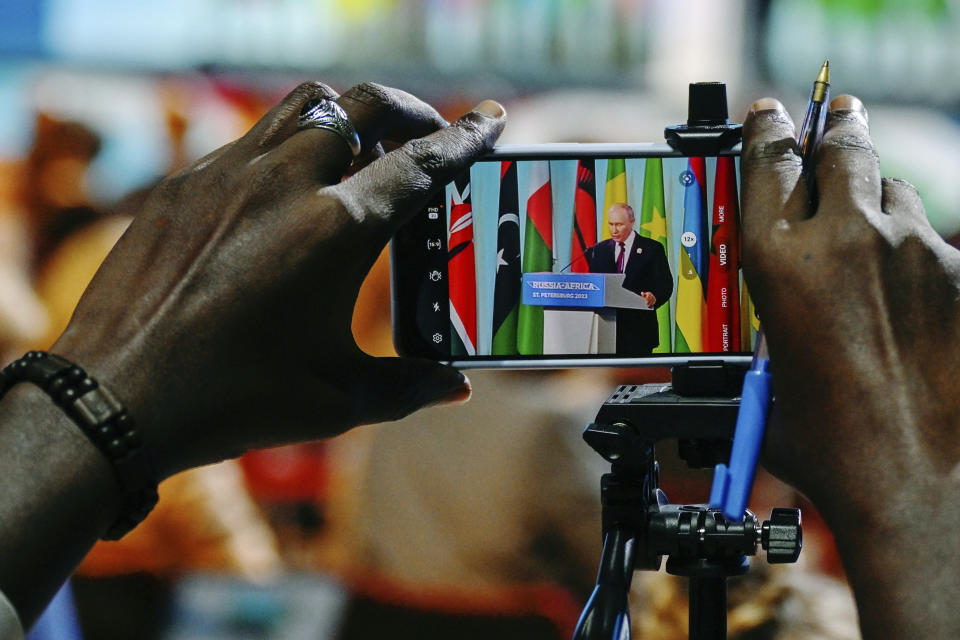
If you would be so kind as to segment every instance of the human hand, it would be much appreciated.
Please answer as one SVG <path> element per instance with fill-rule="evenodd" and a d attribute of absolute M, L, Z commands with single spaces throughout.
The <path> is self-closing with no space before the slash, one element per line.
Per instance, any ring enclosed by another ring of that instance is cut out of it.
<path fill-rule="evenodd" d="M 818 207 L 813 212 L 801 172 L 793 124 L 776 100 L 757 102 L 743 126 L 743 268 L 767 335 L 777 401 L 764 445 L 764 465 L 811 497 L 833 532 L 857 600 L 863 638 L 916 637 L 958 637 L 960 620 L 951 599 L 960 565 L 956 528 L 960 511 L 957 501 L 960 410 L 960 253 L 941 239 L 928 224 L 919 195 L 909 183 L 881 177 L 878 161 L 867 127 L 866 110 L 857 98 L 842 96 L 833 101 L 817 160 Z"/>
<path fill-rule="evenodd" d="M 646 291 L 639 293 L 645 300 L 649 308 L 653 308 L 656 304 L 656 297 L 653 293 L 648 291 Z"/>
<path fill-rule="evenodd" d="M 491 148 L 506 120 L 501 106 L 488 101 L 449 126 L 433 109 L 408 93 L 364 83 L 339 96 L 321 83 L 298 86 L 245 135 L 163 181 L 108 257 L 81 300 L 70 325 L 51 351 L 75 361 L 117 394 L 136 421 L 162 478 L 183 469 L 240 454 L 247 449 L 331 436 L 360 424 L 396 419 L 432 402 L 469 397 L 469 385 L 460 372 L 425 360 L 369 357 L 358 349 L 351 332 L 352 307 L 363 278 L 394 231 L 454 175 Z M 341 183 L 353 160 L 349 147 L 336 133 L 319 129 L 298 130 L 297 120 L 304 103 L 319 97 L 336 98 L 358 130 L 364 151 L 353 168 L 363 167 Z M 383 156 L 380 140 L 407 144 Z"/>
<path fill-rule="evenodd" d="M 744 270 L 768 337 L 776 389 L 777 417 L 768 434 L 765 453 L 768 466 L 811 496 L 820 508 L 849 507 L 852 502 L 873 509 L 876 496 L 927 470 L 950 470 L 960 458 L 960 440 L 955 435 L 960 419 L 960 394 L 956 393 L 960 372 L 960 253 L 943 241 L 929 225 L 918 193 L 908 182 L 880 177 L 878 158 L 869 135 L 866 110 L 857 98 L 842 95 L 831 103 L 825 135 L 817 157 L 818 209 L 810 210 L 792 123 L 777 101 L 761 101 L 749 115 L 744 126 L 743 168 Z"/>
<path fill-rule="evenodd" d="M 849 95 L 833 100 L 816 166 L 819 206 L 811 210 L 795 139 L 794 125 L 777 101 L 766 99 L 755 104 L 744 125 L 743 164 L 743 269 L 767 335 L 777 401 L 765 441 L 764 464 L 810 497 L 833 531 L 857 599 L 864 638 L 959 636 L 960 620 L 951 599 L 960 565 L 956 528 L 959 518 L 957 465 L 960 460 L 960 392 L 960 253 L 943 241 L 929 225 L 918 192 L 906 182 L 881 177 L 862 103 Z"/>

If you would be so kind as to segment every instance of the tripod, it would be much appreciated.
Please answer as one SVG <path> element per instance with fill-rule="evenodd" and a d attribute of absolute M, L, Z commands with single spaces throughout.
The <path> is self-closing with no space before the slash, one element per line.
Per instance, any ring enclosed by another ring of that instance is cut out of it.
<path fill-rule="evenodd" d="M 802 545 L 799 509 L 774 508 L 771 519 L 762 523 L 748 509 L 739 523 L 726 518 L 721 511 L 704 505 L 673 505 L 659 487 L 660 469 L 655 457 L 655 443 L 662 438 L 679 438 L 681 455 L 691 466 L 706 467 L 728 460 L 738 401 L 730 394 L 725 397 L 681 396 L 668 385 L 621 385 L 604 404 L 595 421 L 583 432 L 586 442 L 611 464 L 611 472 L 601 476 L 603 548 L 596 586 L 584 609 L 573 640 L 620 640 L 630 638 L 630 625 L 627 602 L 633 570 L 659 570 L 663 556 L 667 556 L 666 572 L 689 578 L 689 638 L 699 640 L 726 639 L 726 579 L 749 571 L 747 556 L 754 555 L 759 544 L 767 553 L 768 563 L 796 562 Z"/>

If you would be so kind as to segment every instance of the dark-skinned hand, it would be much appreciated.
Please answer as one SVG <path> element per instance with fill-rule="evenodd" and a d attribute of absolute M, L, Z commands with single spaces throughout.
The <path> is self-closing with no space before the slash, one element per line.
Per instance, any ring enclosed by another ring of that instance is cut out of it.
<path fill-rule="evenodd" d="M 941 600 L 956 591 L 960 546 L 960 473 L 960 253 L 943 241 L 929 225 L 917 189 L 903 181 L 881 177 L 877 155 L 869 135 L 866 110 L 857 98 L 842 96 L 833 101 L 816 163 L 819 205 L 813 210 L 801 168 L 793 122 L 775 99 L 757 102 L 745 121 L 742 165 L 743 257 L 745 275 L 767 335 L 776 392 L 776 410 L 765 441 L 764 464 L 810 497 L 832 528 L 857 598 L 865 638 L 960 637 L 960 619 L 955 606 Z"/>
<path fill-rule="evenodd" d="M 300 85 L 243 136 L 162 182 L 108 257 L 81 300 L 68 329 L 51 350 L 75 361 L 115 392 L 138 423 L 161 476 L 242 453 L 247 449 L 336 435 L 356 425 L 397 419 L 429 403 L 468 398 L 470 385 L 457 370 L 422 360 L 371 357 L 358 350 L 351 332 L 351 311 L 363 278 L 394 231 L 457 173 L 490 149 L 506 122 L 501 106 L 488 100 L 449 126 L 431 106 L 404 92 L 372 84 L 360 84 L 340 96 L 320 83 Z M 358 130 L 364 149 L 357 163 L 339 134 L 319 129 L 298 130 L 297 120 L 304 103 L 319 97 L 336 98 Z M 380 142 L 403 145 L 384 156 Z"/>

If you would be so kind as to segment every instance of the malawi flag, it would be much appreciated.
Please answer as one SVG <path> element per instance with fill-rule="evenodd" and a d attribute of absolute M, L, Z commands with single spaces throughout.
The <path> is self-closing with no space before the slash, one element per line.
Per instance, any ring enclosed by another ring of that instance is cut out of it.
<path fill-rule="evenodd" d="M 589 273 L 589 265 L 585 255 L 587 250 L 597 243 L 596 205 L 595 190 L 595 162 L 592 158 L 580 160 L 578 164 L 576 186 L 574 200 L 574 212 L 571 245 L 571 258 L 570 271 L 577 273 Z"/>
<path fill-rule="evenodd" d="M 740 352 L 739 297 L 739 266 L 740 262 L 739 215 L 735 160 L 732 156 L 717 157 L 714 193 L 712 224 L 713 228 L 710 255 L 707 306 L 706 350 L 712 352 Z"/>
<path fill-rule="evenodd" d="M 516 161 L 502 161 L 501 166 L 497 244 L 497 256 L 494 292 L 492 355 L 513 355 L 517 353 L 517 324 L 521 279 L 519 218 L 517 174 Z"/>
<path fill-rule="evenodd" d="M 609 159 L 607 163 L 607 174 L 601 230 L 601 240 L 611 239 L 608 216 L 608 211 L 613 204 L 620 203 L 628 203 L 625 164 L 625 159 Z"/>
<path fill-rule="evenodd" d="M 523 257 L 523 272 L 548 272 L 553 270 L 553 249 L 552 203 L 549 161 L 536 161 L 530 163 L 529 195 L 527 205 Z M 520 304 L 519 312 L 517 342 L 519 353 L 527 355 L 543 354 L 543 307 Z"/>
<path fill-rule="evenodd" d="M 683 219 L 676 304 L 675 352 L 703 352 L 703 333 L 705 309 L 705 289 L 707 261 L 706 251 L 705 164 L 704 158 L 690 157 L 688 161 L 688 169 L 681 173 L 680 180 L 683 187 Z"/>
<path fill-rule="evenodd" d="M 640 220 L 638 234 L 659 241 L 664 248 L 665 255 L 669 255 L 667 251 L 667 229 L 665 211 L 662 158 L 648 158 L 645 163 L 644 179 Z M 656 309 L 659 332 L 659 345 L 653 349 L 653 353 L 671 353 L 670 324 L 670 304 L 665 304 Z"/>
<path fill-rule="evenodd" d="M 476 355 L 477 333 L 476 283 L 472 212 L 470 189 L 469 171 L 465 171 L 456 177 L 453 183 L 449 211 L 448 266 L 451 331 L 451 355 Z"/>

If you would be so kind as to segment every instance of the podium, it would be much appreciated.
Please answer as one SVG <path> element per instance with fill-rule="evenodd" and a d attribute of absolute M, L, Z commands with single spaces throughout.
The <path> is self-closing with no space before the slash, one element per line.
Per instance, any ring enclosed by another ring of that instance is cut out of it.
<path fill-rule="evenodd" d="M 544 354 L 564 355 L 595 354 L 614 354 L 616 350 L 616 309 L 636 309 L 651 310 L 642 296 L 623 287 L 624 274 L 536 272 L 522 274 L 521 303 L 544 308 Z"/>

